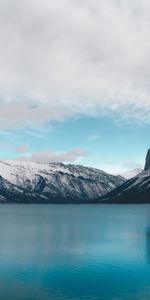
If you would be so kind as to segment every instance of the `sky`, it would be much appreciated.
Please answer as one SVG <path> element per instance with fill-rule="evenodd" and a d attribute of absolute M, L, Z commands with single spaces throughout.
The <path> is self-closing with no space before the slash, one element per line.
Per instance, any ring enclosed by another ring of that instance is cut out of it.
<path fill-rule="evenodd" d="M 150 86 L 149 82 L 150 74 L 150 4 L 149 0 L 128 0 L 124 1 L 116 0 L 16 0 L 0 0 L 0 138 L 0 159 L 13 159 L 35 161 L 44 163 L 51 162 L 60 162 L 80 164 L 98 168 L 111 173 L 123 172 L 129 169 L 143 167 L 147 149 L 150 147 L 149 135 L 150 125 Z"/>

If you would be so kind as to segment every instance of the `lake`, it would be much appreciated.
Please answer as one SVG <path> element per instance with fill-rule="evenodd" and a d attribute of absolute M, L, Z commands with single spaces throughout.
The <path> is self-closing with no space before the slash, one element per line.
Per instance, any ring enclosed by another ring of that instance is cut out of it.
<path fill-rule="evenodd" d="M 19 205 L 0 205 L 0 299 L 31 300 L 124 300 L 146 300 L 150 299 L 150 205 L 34 205 Z"/>

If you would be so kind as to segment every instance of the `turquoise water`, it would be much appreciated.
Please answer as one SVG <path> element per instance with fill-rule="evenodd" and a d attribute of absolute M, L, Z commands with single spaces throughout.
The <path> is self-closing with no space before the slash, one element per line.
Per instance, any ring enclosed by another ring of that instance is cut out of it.
<path fill-rule="evenodd" d="M 122 300 L 120 299 L 145 300 L 150 299 L 150 206 L 146 205 L 77 205 L 0 205 L 0 299 L 32 300 Z"/>

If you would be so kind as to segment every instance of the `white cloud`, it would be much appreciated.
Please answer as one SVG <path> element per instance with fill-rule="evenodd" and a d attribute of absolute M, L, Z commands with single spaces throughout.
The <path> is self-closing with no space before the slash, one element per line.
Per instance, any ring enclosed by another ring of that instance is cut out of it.
<path fill-rule="evenodd" d="M 80 162 L 80 161 L 82 158 L 87 156 L 91 154 L 89 152 L 85 150 L 80 148 L 76 148 L 67 152 L 60 152 L 42 151 L 36 152 L 32 154 L 29 154 L 25 156 L 21 156 L 17 159 L 21 160 L 25 160 L 42 163 L 59 162 L 69 163 L 73 163 Z"/>
<path fill-rule="evenodd" d="M 27 144 L 23 144 L 25 145 L 22 145 L 16 148 L 16 152 L 22 154 L 27 154 L 29 151 L 29 145 Z"/>
<path fill-rule="evenodd" d="M 135 169 L 143 169 L 143 164 L 141 163 L 139 163 L 135 161 L 107 161 L 109 162 L 104 162 L 101 167 L 104 170 L 109 173 L 114 174 L 120 174 L 127 171 Z"/>
<path fill-rule="evenodd" d="M 40 126 L 51 120 L 60 120 L 81 114 L 92 115 L 105 115 L 114 117 L 121 121 L 137 121 L 143 124 L 150 124 L 150 87 L 149 83 L 150 69 L 149 59 L 150 47 L 149 33 L 150 29 L 150 0 L 134 0 L 130 1 L 108 0 L 31 0 L 22 1 L 18 0 L 0 0 L 0 26 L 1 30 L 0 37 L 0 114 L 0 130 L 13 127 Z"/>

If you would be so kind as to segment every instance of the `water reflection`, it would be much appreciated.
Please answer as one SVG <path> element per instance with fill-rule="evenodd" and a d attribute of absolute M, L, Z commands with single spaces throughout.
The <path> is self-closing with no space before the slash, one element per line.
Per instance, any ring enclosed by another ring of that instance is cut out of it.
<path fill-rule="evenodd" d="M 9 298 L 13 295 L 14 299 L 34 299 L 38 300 L 47 299 L 76 300 L 89 299 L 87 300 L 137 299 L 142 298 L 144 294 L 148 289 L 150 285 L 150 278 L 149 280 L 150 269 L 149 265 L 150 259 L 150 228 L 149 224 L 150 206 L 115 206 L 96 205 L 62 206 L 57 205 L 43 206 L 37 205 L 21 206 L 17 205 L 11 206 L 3 205 L 0 211 L 0 298 L 4 300 Z"/>
<path fill-rule="evenodd" d="M 150 227 L 147 227 L 145 235 L 146 235 L 146 250 L 147 260 L 150 265 Z"/>

